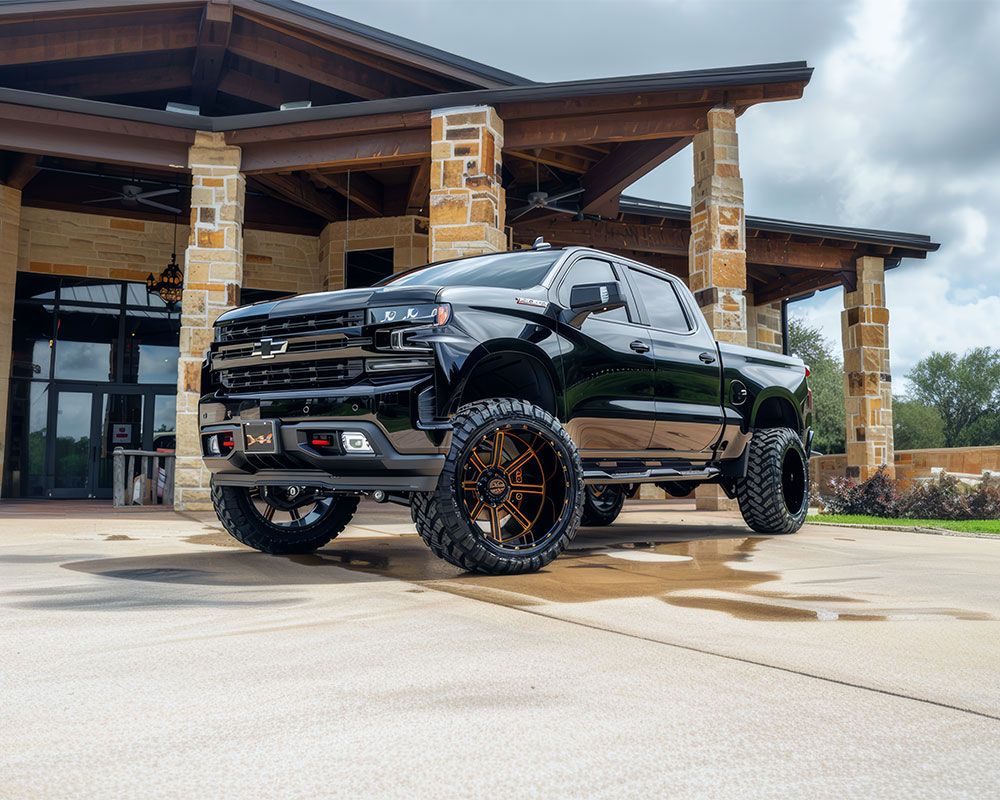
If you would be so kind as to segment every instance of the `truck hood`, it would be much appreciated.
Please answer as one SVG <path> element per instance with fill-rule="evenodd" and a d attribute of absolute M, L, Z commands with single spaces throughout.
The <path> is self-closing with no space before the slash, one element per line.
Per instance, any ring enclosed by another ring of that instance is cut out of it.
<path fill-rule="evenodd" d="M 396 286 L 382 286 L 314 293 L 270 301 L 264 301 L 230 310 L 220 315 L 217 322 L 222 323 L 254 318 L 279 318 L 305 316 L 335 311 L 398 305 L 435 301 L 439 288 L 429 286 Z"/>

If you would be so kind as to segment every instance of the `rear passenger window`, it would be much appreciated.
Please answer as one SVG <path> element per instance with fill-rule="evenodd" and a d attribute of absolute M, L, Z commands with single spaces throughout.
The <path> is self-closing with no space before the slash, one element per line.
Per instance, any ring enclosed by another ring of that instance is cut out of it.
<path fill-rule="evenodd" d="M 599 259 L 585 257 L 577 260 L 571 265 L 567 274 L 560 287 L 560 301 L 564 307 L 569 307 L 570 293 L 573 286 L 585 284 L 617 282 L 618 279 L 610 263 Z M 630 321 L 625 307 L 593 315 L 603 320 Z"/>
<path fill-rule="evenodd" d="M 645 306 L 651 327 L 661 330 L 677 332 L 689 332 L 691 328 L 678 295 L 671 281 L 665 278 L 659 278 L 640 270 L 630 269 L 630 277 L 638 294 Z"/>

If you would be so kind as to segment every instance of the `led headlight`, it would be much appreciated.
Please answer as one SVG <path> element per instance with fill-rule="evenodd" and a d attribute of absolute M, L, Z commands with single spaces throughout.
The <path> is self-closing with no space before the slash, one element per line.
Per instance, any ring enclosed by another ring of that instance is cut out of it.
<path fill-rule="evenodd" d="M 418 304 L 409 306 L 395 306 L 375 308 L 368 310 L 370 324 L 385 325 L 392 325 L 406 323 L 440 326 L 446 324 L 450 317 L 451 310 L 449 304 Z"/>

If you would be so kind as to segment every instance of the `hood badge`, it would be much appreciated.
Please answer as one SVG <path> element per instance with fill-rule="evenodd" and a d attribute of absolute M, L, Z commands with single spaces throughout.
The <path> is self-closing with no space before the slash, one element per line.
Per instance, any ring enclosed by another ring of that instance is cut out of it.
<path fill-rule="evenodd" d="M 262 359 L 272 359 L 277 355 L 287 352 L 288 341 L 275 341 L 270 338 L 264 338 L 254 345 L 250 356 L 258 356 Z"/>
<path fill-rule="evenodd" d="M 543 308 L 548 307 L 547 301 L 530 298 L 515 297 L 515 299 L 517 304 Z"/>

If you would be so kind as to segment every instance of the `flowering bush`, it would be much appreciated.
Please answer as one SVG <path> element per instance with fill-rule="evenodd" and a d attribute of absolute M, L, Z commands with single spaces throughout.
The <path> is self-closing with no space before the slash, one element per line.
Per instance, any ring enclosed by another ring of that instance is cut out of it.
<path fill-rule="evenodd" d="M 859 515 L 916 519 L 967 520 L 1000 519 L 1000 480 L 990 478 L 973 487 L 966 486 L 956 478 L 945 475 L 937 480 L 918 483 L 905 493 L 899 493 L 895 482 L 883 467 L 874 475 L 863 483 L 846 477 L 830 481 L 828 493 L 822 497 L 826 514 Z"/>

